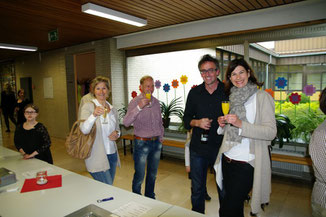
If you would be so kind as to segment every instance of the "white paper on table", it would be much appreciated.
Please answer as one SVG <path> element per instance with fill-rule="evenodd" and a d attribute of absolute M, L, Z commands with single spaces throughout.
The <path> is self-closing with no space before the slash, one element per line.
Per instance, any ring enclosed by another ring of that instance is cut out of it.
<path fill-rule="evenodd" d="M 54 169 L 50 167 L 45 167 L 47 168 L 42 168 L 35 170 L 23 172 L 22 175 L 26 178 L 31 179 L 29 178 L 34 178 L 36 177 L 36 173 L 42 171 L 47 171 L 47 174 L 48 176 L 51 175 L 51 171 L 52 173 Z"/>
<path fill-rule="evenodd" d="M 137 203 L 132 201 L 112 211 L 115 214 L 120 216 L 121 217 L 138 217 L 144 214 L 150 210 L 151 210 L 151 207 L 146 206 L 142 204 Z"/>

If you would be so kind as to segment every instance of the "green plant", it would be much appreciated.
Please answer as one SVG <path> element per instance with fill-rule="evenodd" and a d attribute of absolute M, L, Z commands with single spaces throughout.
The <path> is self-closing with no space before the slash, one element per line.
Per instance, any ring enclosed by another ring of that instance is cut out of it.
<path fill-rule="evenodd" d="M 282 114 L 276 114 L 275 116 L 276 120 L 277 132 L 276 138 L 272 141 L 272 146 L 275 145 L 277 138 L 279 145 L 279 147 L 282 148 L 284 144 L 284 138 L 288 143 L 291 138 L 292 140 L 292 131 L 295 127 L 291 122 L 291 120 L 286 116 Z"/>
<path fill-rule="evenodd" d="M 309 143 L 311 135 L 316 128 L 325 120 L 325 116 L 316 112 L 307 110 L 306 111 L 298 113 L 296 117 L 295 116 L 294 124 L 296 127 L 293 131 L 292 133 L 294 138 L 298 138 L 302 139 L 305 143 Z"/>
<path fill-rule="evenodd" d="M 188 131 L 184 126 L 183 115 L 184 117 L 184 110 L 181 110 L 178 114 L 177 116 L 180 118 L 181 122 L 181 123 L 178 128 L 178 131 L 183 132 L 187 132 Z"/>
<path fill-rule="evenodd" d="M 178 116 L 178 114 L 182 111 L 183 111 L 181 99 L 181 97 L 180 97 L 173 99 L 169 104 L 165 104 L 165 103 L 161 101 L 160 103 L 161 111 L 163 122 L 165 122 L 166 123 L 164 127 L 167 128 L 169 124 L 170 117 L 174 115 L 174 116 Z"/>

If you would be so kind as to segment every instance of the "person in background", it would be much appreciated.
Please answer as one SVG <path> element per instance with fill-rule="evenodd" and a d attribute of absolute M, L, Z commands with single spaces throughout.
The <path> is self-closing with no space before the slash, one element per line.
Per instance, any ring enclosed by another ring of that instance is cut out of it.
<path fill-rule="evenodd" d="M 7 129 L 6 132 L 10 132 L 9 117 L 14 124 L 15 125 L 16 125 L 16 121 L 14 117 L 14 112 L 16 101 L 15 94 L 12 90 L 12 88 L 10 84 L 8 83 L 6 83 L 4 89 L 5 90 L 1 92 L 1 108 L 4 118 Z"/>
<path fill-rule="evenodd" d="M 81 98 L 79 106 L 78 114 L 78 118 L 80 121 L 81 109 L 85 103 L 90 102 L 94 99 L 94 93 L 93 95 L 92 90 L 93 92 L 92 87 L 90 83 L 89 88 L 89 92 Z"/>
<path fill-rule="evenodd" d="M 53 160 L 52 155 L 50 149 L 51 142 L 50 137 L 46 128 L 42 123 L 38 123 L 36 119 L 39 113 L 39 108 L 32 104 L 27 104 L 24 109 L 24 113 L 26 121 L 22 124 L 17 126 L 14 136 L 14 142 L 17 149 L 23 156 L 24 159 L 28 159 L 35 158 L 42 160 L 49 163 L 49 164 L 53 164 Z"/>
<path fill-rule="evenodd" d="M 18 99 L 17 99 L 15 107 L 16 107 L 15 110 L 17 114 L 17 125 L 23 124 L 26 120 L 24 114 L 24 109 L 26 105 L 30 103 L 31 102 L 27 99 L 25 99 L 25 93 L 24 89 L 20 89 L 18 92 Z"/>
<path fill-rule="evenodd" d="M 204 81 L 201 85 L 191 89 L 188 95 L 183 119 L 185 128 L 188 130 L 193 129 L 190 145 L 190 157 L 191 179 L 191 184 L 192 190 L 191 194 L 192 210 L 205 214 L 205 194 L 207 174 L 207 170 L 209 166 L 214 164 L 223 136 L 217 135 L 216 131 L 218 127 L 217 118 L 223 115 L 221 106 L 221 102 L 227 100 L 227 97 L 224 92 L 224 84 L 217 78 L 220 72 L 219 69 L 219 63 L 217 59 L 209 55 L 204 55 L 198 63 L 198 68 Z"/>
<path fill-rule="evenodd" d="M 188 178 L 191 179 L 191 175 L 190 160 L 190 151 L 189 149 L 190 143 L 192 132 L 190 131 L 187 132 L 187 137 L 185 145 L 185 165 L 186 171 L 188 174 Z M 212 198 L 208 195 L 207 188 L 206 186 L 205 195 L 205 199 L 206 201 L 210 201 L 211 199 Z"/>
<path fill-rule="evenodd" d="M 157 172 L 160 159 L 162 145 L 164 130 L 162 120 L 160 105 L 159 101 L 152 95 L 154 90 L 154 79 L 150 76 L 145 76 L 140 79 L 140 84 L 141 94 L 133 99 L 131 101 L 128 106 L 127 112 L 123 120 L 123 124 L 127 127 L 133 124 L 134 130 L 134 151 L 133 155 L 135 172 L 133 177 L 132 186 L 132 190 L 134 193 L 141 194 L 141 186 L 144 179 L 146 163 L 147 163 L 146 183 L 145 190 L 145 196 L 150 198 L 155 199 L 155 195 L 154 191 Z"/>
<path fill-rule="evenodd" d="M 91 102 L 86 102 L 81 109 L 80 119 L 85 121 L 79 125 L 83 134 L 89 134 L 94 124 L 96 124 L 96 137 L 91 150 L 91 156 L 84 160 L 88 171 L 94 179 L 107 184 L 113 185 L 117 165 L 120 166 L 120 161 L 116 141 L 120 136 L 120 131 L 117 111 L 106 99 L 108 98 L 110 91 L 110 82 L 108 78 L 102 76 L 98 76 L 93 79 L 91 85 L 94 98 Z"/>
<path fill-rule="evenodd" d="M 263 84 L 258 82 L 252 69 L 244 59 L 235 59 L 230 62 L 227 69 L 225 79 L 225 92 L 229 95 L 230 107 L 230 112 L 226 115 L 218 118 L 219 127 L 217 132 L 224 135 L 223 141 L 218 154 L 214 167 L 216 171 L 216 179 L 219 189 L 220 208 L 219 213 L 219 217 L 239 217 L 244 216 L 244 202 L 247 198 L 250 191 L 252 190 L 251 205 L 252 214 L 257 214 L 261 210 L 261 206 L 269 203 L 271 188 L 271 161 L 269 153 L 269 147 L 277 132 L 275 117 L 275 108 L 273 99 L 266 91 L 256 89 Z"/>
<path fill-rule="evenodd" d="M 322 124 L 317 127 L 314 131 L 310 141 L 309 147 L 309 151 L 313 164 L 314 174 L 316 178 L 313 188 L 311 197 L 312 215 L 314 217 L 326 217 L 326 120 L 324 120 Z M 319 99 L 320 104 L 320 108 L 323 113 L 326 114 L 326 87 L 322 92 Z"/>

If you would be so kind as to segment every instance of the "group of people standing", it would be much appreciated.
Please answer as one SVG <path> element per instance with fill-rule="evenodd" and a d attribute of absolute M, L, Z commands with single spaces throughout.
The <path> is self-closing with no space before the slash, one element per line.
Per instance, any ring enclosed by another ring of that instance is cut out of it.
<path fill-rule="evenodd" d="M 198 63 L 198 68 L 203 79 L 202 84 L 190 90 L 187 100 L 183 119 L 185 128 L 192 131 L 189 148 L 190 164 L 186 171 L 190 171 L 191 183 L 191 194 L 192 210 L 205 214 L 205 197 L 207 200 L 206 181 L 208 168 L 214 165 L 219 195 L 220 207 L 219 213 L 220 217 L 239 217 L 244 216 L 243 211 L 244 202 L 251 191 L 251 208 L 253 213 L 258 213 L 263 205 L 269 202 L 271 187 L 271 161 L 268 148 L 272 139 L 276 136 L 276 126 L 274 110 L 274 99 L 267 93 L 259 89 L 263 84 L 258 82 L 252 69 L 244 59 L 236 59 L 230 62 L 226 74 L 224 84 L 218 78 L 220 72 L 218 60 L 210 55 L 204 55 Z M 134 150 L 133 157 L 135 170 L 132 182 L 132 191 L 141 195 L 141 184 L 146 180 L 144 195 L 155 200 L 154 188 L 161 152 L 164 132 L 159 101 L 152 95 L 154 91 L 154 79 L 150 76 L 145 76 L 140 79 L 140 86 L 141 94 L 130 101 L 123 123 L 127 127 L 133 125 L 134 131 Z M 110 84 L 107 78 L 98 75 L 91 83 L 92 96 L 86 96 L 88 103 L 83 99 L 79 119 L 85 120 L 80 128 L 84 134 L 88 134 L 95 123 L 96 125 L 96 139 L 92 148 L 90 157 L 85 160 L 87 169 L 95 179 L 112 185 L 115 174 L 116 166 L 120 164 L 116 141 L 120 135 L 117 111 L 107 100 L 110 90 Z M 230 101 L 230 114 L 223 115 L 221 101 Z M 202 142 L 203 133 L 209 134 L 207 138 Z"/>
<path fill-rule="evenodd" d="M 269 147 L 277 132 L 275 117 L 274 99 L 267 93 L 259 88 L 264 84 L 258 81 L 252 69 L 244 59 L 235 59 L 230 62 L 227 69 L 223 83 L 218 78 L 220 73 L 218 60 L 210 55 L 204 55 L 198 63 L 198 68 L 204 83 L 191 89 L 188 95 L 183 119 L 185 128 L 192 132 L 187 153 L 190 160 L 186 169 L 190 173 L 191 181 L 191 196 L 192 210 L 205 214 L 205 200 L 208 196 L 206 188 L 207 170 L 213 166 L 216 173 L 216 180 L 220 206 L 219 211 L 219 217 L 239 217 L 244 216 L 244 202 L 251 193 L 250 205 L 252 214 L 258 214 L 264 205 L 269 203 L 271 190 L 271 160 Z M 133 125 L 134 131 L 134 150 L 133 157 L 135 170 L 132 182 L 132 191 L 141 195 L 141 187 L 146 175 L 145 196 L 155 200 L 154 188 L 161 152 L 164 132 L 159 101 L 152 95 L 154 91 L 154 79 L 150 76 L 145 76 L 140 79 L 140 86 L 141 94 L 130 101 L 123 123 L 127 127 Z M 121 166 L 116 141 L 121 135 L 117 110 L 107 101 L 111 88 L 109 78 L 98 76 L 91 81 L 90 89 L 91 93 L 83 97 L 78 118 L 85 121 L 80 125 L 80 130 L 85 134 L 89 133 L 96 124 L 96 138 L 92 147 L 90 157 L 85 160 L 86 167 L 91 176 L 96 180 L 112 185 L 115 177 L 116 167 Z M 22 109 L 18 106 L 24 117 L 18 116 L 19 120 L 25 118 L 23 124 L 16 128 L 15 141 L 17 149 L 21 152 L 25 159 L 36 157 L 52 163 L 52 157 L 49 148 L 51 142 L 45 127 L 36 121 L 39 110 L 35 105 L 29 105 Z M 222 101 L 230 101 L 230 114 L 222 114 Z M 321 139 L 325 141 L 324 123 L 319 130 L 321 137 L 314 136 L 312 143 Z M 324 184 L 320 181 L 314 186 L 314 195 L 318 195 L 319 189 L 326 189 Z M 318 170 L 318 166 L 325 168 L 320 162 L 314 169 L 318 172 L 317 180 L 323 180 L 323 171 Z M 320 209 L 320 196 L 314 196 L 313 201 L 316 209 Z M 311 145 L 310 149 L 312 156 L 320 154 L 318 147 Z M 2 111 L 8 118 L 11 114 L 2 105 Z M 13 95 L 8 88 L 5 98 Z M 25 101 L 20 96 L 15 105 Z M 325 113 L 325 102 L 321 102 L 321 107 Z M 325 99 L 326 91 L 324 90 L 321 99 Z M 24 95 L 19 91 L 18 96 Z M 322 163 L 324 158 L 319 157 Z"/>

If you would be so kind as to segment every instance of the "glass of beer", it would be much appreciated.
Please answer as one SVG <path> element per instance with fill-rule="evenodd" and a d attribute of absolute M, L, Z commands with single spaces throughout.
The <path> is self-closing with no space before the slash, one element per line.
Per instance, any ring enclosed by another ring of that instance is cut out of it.
<path fill-rule="evenodd" d="M 229 101 L 222 101 L 222 111 L 224 115 L 227 115 L 229 112 L 230 105 Z M 226 122 L 227 124 L 227 121 Z"/>

